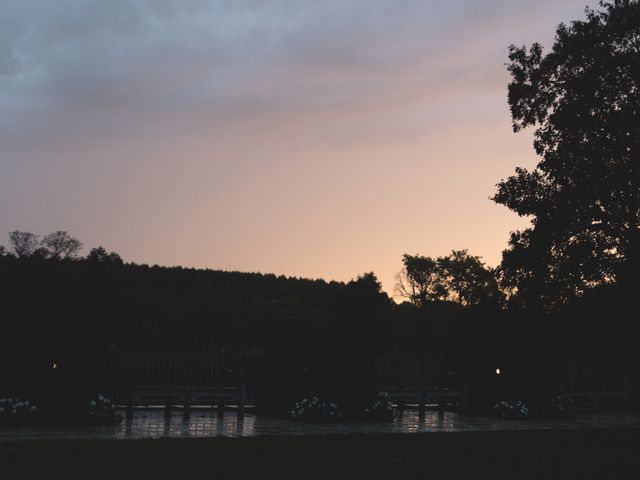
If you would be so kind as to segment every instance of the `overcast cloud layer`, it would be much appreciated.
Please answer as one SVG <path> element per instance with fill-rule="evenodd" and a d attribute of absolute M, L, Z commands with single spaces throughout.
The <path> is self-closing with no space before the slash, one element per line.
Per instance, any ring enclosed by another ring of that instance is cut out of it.
<path fill-rule="evenodd" d="M 511 133 L 506 97 L 507 74 L 504 67 L 508 45 L 539 41 L 550 46 L 557 23 L 583 17 L 585 0 L 480 0 L 476 1 L 382 0 L 280 0 L 266 1 L 0 0 L 0 233 L 18 228 L 41 233 L 67 228 L 89 246 L 103 244 L 131 261 L 268 272 L 346 280 L 365 271 L 376 271 L 389 291 L 404 252 L 440 255 L 453 248 L 467 248 L 495 265 L 510 231 L 524 222 L 488 200 L 498 180 L 510 174 L 515 166 L 534 162 L 529 136 Z"/>

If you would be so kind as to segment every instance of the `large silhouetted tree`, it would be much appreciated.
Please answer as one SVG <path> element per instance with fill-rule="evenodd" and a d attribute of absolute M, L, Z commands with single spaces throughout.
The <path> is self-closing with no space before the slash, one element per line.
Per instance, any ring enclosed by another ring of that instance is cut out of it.
<path fill-rule="evenodd" d="M 42 247 L 45 248 L 51 258 L 54 259 L 75 258 L 82 247 L 82 243 L 76 238 L 72 236 L 66 231 L 56 231 L 45 236 L 42 241 Z"/>
<path fill-rule="evenodd" d="M 586 9 L 586 19 L 557 27 L 555 43 L 547 54 L 537 42 L 529 48 L 510 46 L 508 69 L 512 78 L 508 91 L 514 131 L 535 127 L 534 149 L 541 158 L 534 170 L 518 168 L 515 175 L 499 183 L 495 201 L 532 220 L 531 228 L 512 233 L 501 267 L 503 277 L 521 304 L 552 309 L 580 296 L 593 287 L 619 281 L 624 270 L 635 260 L 640 244 L 640 5 L 637 0 L 616 0 L 601 3 L 599 10 Z"/>
<path fill-rule="evenodd" d="M 16 256 L 21 257 L 28 257 L 34 254 L 34 253 L 40 246 L 39 236 L 30 232 L 15 230 L 9 233 L 9 241 L 12 249 Z"/>
<path fill-rule="evenodd" d="M 493 270 L 485 266 L 480 257 L 469 255 L 467 250 L 453 251 L 450 255 L 436 258 L 427 257 L 418 255 L 403 255 L 404 268 L 397 276 L 396 295 L 405 298 L 421 309 L 433 301 L 450 301 L 458 303 L 464 306 L 473 306 L 488 302 L 501 303 L 501 293 Z"/>

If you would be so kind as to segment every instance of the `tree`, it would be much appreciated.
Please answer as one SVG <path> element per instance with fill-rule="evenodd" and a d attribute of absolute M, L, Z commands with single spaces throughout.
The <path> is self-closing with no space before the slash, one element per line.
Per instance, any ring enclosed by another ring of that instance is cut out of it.
<path fill-rule="evenodd" d="M 529 48 L 510 46 L 508 68 L 512 78 L 508 88 L 508 98 L 515 132 L 535 126 L 534 147 L 541 159 L 534 170 L 516 168 L 516 174 L 499 183 L 493 200 L 524 216 L 531 217 L 531 227 L 511 234 L 508 248 L 503 255 L 500 274 L 521 305 L 531 307 L 557 308 L 593 288 L 622 280 L 624 269 L 636 263 L 640 244 L 640 3 L 636 0 L 617 0 L 600 3 L 600 10 L 586 9 L 586 20 L 558 25 L 552 51 L 544 55 L 542 46 L 536 43 Z"/>
<path fill-rule="evenodd" d="M 58 260 L 68 258 L 75 258 L 78 254 L 83 245 L 77 238 L 73 237 L 66 231 L 56 231 L 45 236 L 42 242 L 42 246 L 48 251 L 50 258 Z"/>
<path fill-rule="evenodd" d="M 337 333 L 338 337 L 349 342 L 353 346 L 378 349 L 388 340 L 388 329 L 390 325 L 390 319 L 393 303 L 387 294 L 382 290 L 382 286 L 373 272 L 360 275 L 346 284 L 332 305 L 333 315 L 337 322 Z"/>
<path fill-rule="evenodd" d="M 9 233 L 9 241 L 12 249 L 16 256 L 21 257 L 30 257 L 39 248 L 39 236 L 29 232 L 16 230 Z"/>
<path fill-rule="evenodd" d="M 450 301 L 465 306 L 473 306 L 488 302 L 500 303 L 502 296 L 493 270 L 485 266 L 480 257 L 469 255 L 467 250 L 453 251 L 450 255 L 436 258 L 404 254 L 403 259 L 404 268 L 397 276 L 396 294 L 407 299 L 417 307 L 422 308 L 435 301 Z"/>
<path fill-rule="evenodd" d="M 123 264 L 122 259 L 118 253 L 114 252 L 108 252 L 104 247 L 100 246 L 92 249 L 86 258 L 90 262 L 106 264 L 116 264 L 120 265 Z"/>
<path fill-rule="evenodd" d="M 395 291 L 396 295 L 405 298 L 416 306 L 420 308 L 424 307 L 429 301 L 446 297 L 446 290 L 440 279 L 440 271 L 438 265 L 437 260 L 430 257 L 421 256 L 417 254 L 413 256 L 406 254 L 403 257 L 404 269 L 396 275 L 396 286 Z"/>
<path fill-rule="evenodd" d="M 0 257 L 3 257 L 7 255 L 8 253 L 4 245 L 0 245 Z"/>

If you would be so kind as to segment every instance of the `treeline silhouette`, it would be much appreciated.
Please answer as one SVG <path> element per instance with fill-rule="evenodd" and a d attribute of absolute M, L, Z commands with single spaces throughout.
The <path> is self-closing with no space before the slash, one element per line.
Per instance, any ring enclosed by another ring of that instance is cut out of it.
<path fill-rule="evenodd" d="M 345 401 L 354 401 L 373 388 L 372 359 L 386 357 L 431 358 L 440 371 L 466 375 L 478 382 L 474 392 L 489 392 L 495 365 L 508 366 L 520 375 L 519 388 L 545 399 L 553 387 L 552 362 L 577 360 L 608 363 L 618 374 L 638 377 L 637 327 L 629 308 L 636 305 L 619 286 L 604 286 L 557 312 L 525 311 L 506 304 L 502 295 L 480 295 L 478 284 L 495 293 L 495 281 L 487 281 L 487 271 L 478 259 L 460 251 L 439 259 L 405 255 L 398 281 L 417 298 L 397 304 L 384 292 L 373 272 L 364 274 L 349 282 L 330 282 L 264 274 L 141 265 L 123 262 L 119 255 L 98 247 L 85 256 L 55 257 L 41 253 L 0 255 L 0 290 L 2 298 L 1 372 L 5 388 L 22 391 L 49 385 L 53 392 L 61 383 L 50 376 L 53 362 L 65 373 L 67 389 L 78 386 L 104 389 L 109 375 L 108 362 L 110 350 L 173 352 L 261 351 L 266 355 L 252 382 L 270 393 L 277 384 L 280 396 L 269 396 L 262 404 L 274 401 L 274 410 L 295 398 L 297 384 L 308 365 L 320 365 L 313 385 L 339 383 L 348 394 Z M 455 292 L 441 293 L 453 286 L 468 285 L 481 301 L 463 301 Z M 463 283 L 451 262 L 471 263 L 473 274 Z M 428 287 L 413 284 L 422 279 L 443 295 L 442 299 L 423 296 Z M 426 277 L 415 273 L 419 266 L 440 269 Z"/>
<path fill-rule="evenodd" d="M 404 351 L 421 351 L 426 348 L 425 335 L 428 329 L 433 330 L 428 343 L 433 344 L 435 332 L 445 328 L 437 322 L 475 316 L 457 302 L 436 300 L 418 305 L 407 303 L 399 306 L 388 297 L 373 273 L 366 273 L 349 282 L 330 282 L 257 273 L 228 272 L 215 270 L 141 265 L 123 262 L 118 254 L 97 247 L 85 257 L 58 258 L 38 252 L 19 255 L 5 251 L 0 257 L 0 289 L 3 299 L 3 334 L 1 338 L 3 350 L 45 352 L 49 359 L 80 348 L 96 349 L 115 344 L 123 348 L 183 351 L 204 351 L 221 347 L 244 346 L 277 347 L 327 339 L 345 339 L 381 351 L 391 348 Z M 480 307 L 498 316 L 503 315 L 498 303 Z"/>

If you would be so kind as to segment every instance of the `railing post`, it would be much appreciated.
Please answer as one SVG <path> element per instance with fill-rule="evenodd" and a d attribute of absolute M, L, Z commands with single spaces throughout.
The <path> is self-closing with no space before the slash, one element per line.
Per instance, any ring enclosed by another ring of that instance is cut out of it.
<path fill-rule="evenodd" d="M 133 413 L 135 398 L 134 386 L 133 382 L 133 378 L 131 376 L 129 377 L 128 394 L 126 410 L 126 420 L 130 422 L 133 418 Z"/>
<path fill-rule="evenodd" d="M 243 379 L 240 384 L 239 391 L 239 396 L 238 405 L 237 416 L 239 420 L 243 419 L 245 414 L 246 386 L 245 380 Z"/>
<path fill-rule="evenodd" d="M 184 395 L 183 416 L 185 420 L 189 419 L 191 411 L 191 388 L 188 387 L 185 391 Z"/>
<path fill-rule="evenodd" d="M 469 412 L 468 393 L 469 395 L 468 388 L 468 377 L 469 376 L 465 375 L 462 378 L 462 384 L 461 386 L 463 398 L 462 401 L 462 411 L 463 415 L 467 415 Z"/>

